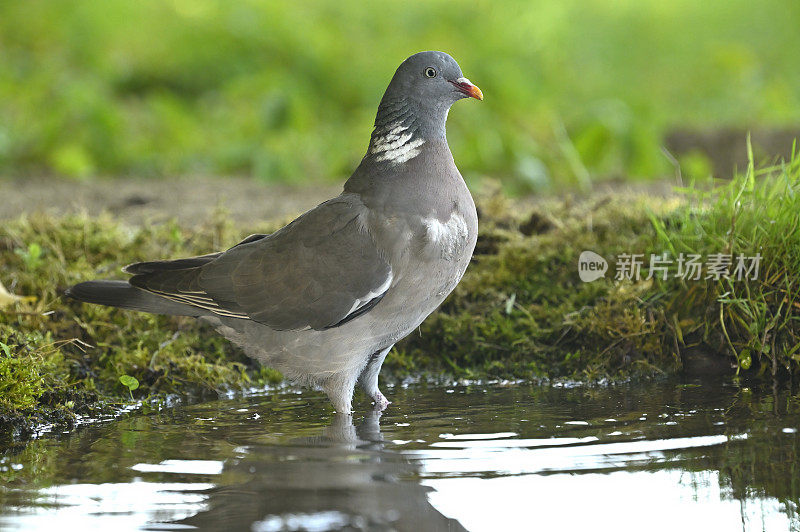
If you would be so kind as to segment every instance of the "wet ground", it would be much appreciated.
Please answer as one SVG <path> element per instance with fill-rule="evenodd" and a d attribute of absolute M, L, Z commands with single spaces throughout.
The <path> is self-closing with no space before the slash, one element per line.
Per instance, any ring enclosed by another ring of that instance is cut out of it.
<path fill-rule="evenodd" d="M 335 416 L 320 393 L 288 389 L 128 416 L 120 421 L 85 426 L 69 434 L 53 435 L 7 450 L 0 460 L 0 530 L 314 530 L 713 530 L 800 530 L 800 467 L 797 460 L 800 449 L 800 400 L 785 390 L 751 388 L 728 381 L 711 383 L 664 383 L 602 387 L 543 387 L 525 384 L 452 386 L 415 385 L 385 389 L 393 404 L 381 415 L 366 412 L 362 401 L 353 419 Z"/>

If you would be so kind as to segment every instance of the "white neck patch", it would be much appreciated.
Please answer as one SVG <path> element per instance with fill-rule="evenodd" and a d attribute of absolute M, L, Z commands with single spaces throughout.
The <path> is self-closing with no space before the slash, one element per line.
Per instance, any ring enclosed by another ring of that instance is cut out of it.
<path fill-rule="evenodd" d="M 469 237 L 469 230 L 465 218 L 454 211 L 444 224 L 435 218 L 427 218 L 422 220 L 425 230 L 425 238 L 426 246 L 443 258 L 447 260 L 454 260 L 460 255 Z"/>
<path fill-rule="evenodd" d="M 400 164 L 409 160 L 419 155 L 421 151 L 419 148 L 426 142 L 420 138 L 413 139 L 413 133 L 408 131 L 408 127 L 403 126 L 401 122 L 396 122 L 387 126 L 388 132 L 384 134 L 373 137 L 368 153 L 376 155 L 376 161 L 387 161 L 393 164 Z"/>

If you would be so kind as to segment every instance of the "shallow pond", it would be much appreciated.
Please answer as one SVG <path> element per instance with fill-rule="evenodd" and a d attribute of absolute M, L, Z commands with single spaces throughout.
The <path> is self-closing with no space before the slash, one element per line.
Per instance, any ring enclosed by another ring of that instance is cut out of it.
<path fill-rule="evenodd" d="M 355 418 L 336 417 L 321 393 L 286 390 L 166 409 L 154 414 L 135 414 L 115 422 L 86 426 L 61 436 L 49 435 L 7 451 L 0 459 L 0 530 L 175 529 L 278 531 L 283 530 L 553 530 L 588 529 L 641 530 L 800 530 L 800 470 L 798 466 L 800 402 L 786 391 L 762 390 L 724 382 L 683 385 L 674 382 L 605 387 L 543 387 L 525 384 L 450 386 L 415 385 L 385 389 L 393 404 L 381 415 L 365 413 L 366 404 L 357 400 Z"/>

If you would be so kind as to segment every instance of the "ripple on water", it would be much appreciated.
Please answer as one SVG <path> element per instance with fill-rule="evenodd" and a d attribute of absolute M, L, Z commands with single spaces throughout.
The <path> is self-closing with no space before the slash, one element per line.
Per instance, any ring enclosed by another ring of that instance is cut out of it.
<path fill-rule="evenodd" d="M 354 418 L 332 415 L 323 395 L 290 389 L 173 408 L 95 426 L 86 426 L 60 438 L 45 437 L 0 458 L 0 528 L 5 530 L 66 529 L 112 529 L 305 530 L 358 529 L 436 530 L 594 529 L 603 524 L 618 530 L 662 529 L 799 529 L 797 485 L 793 471 L 800 451 L 798 401 L 785 393 L 778 397 L 751 387 L 747 394 L 729 383 L 684 387 L 668 383 L 592 388 L 574 386 L 549 388 L 506 383 L 497 385 L 434 386 L 418 384 L 388 388 L 392 406 L 382 416 L 360 409 Z"/>

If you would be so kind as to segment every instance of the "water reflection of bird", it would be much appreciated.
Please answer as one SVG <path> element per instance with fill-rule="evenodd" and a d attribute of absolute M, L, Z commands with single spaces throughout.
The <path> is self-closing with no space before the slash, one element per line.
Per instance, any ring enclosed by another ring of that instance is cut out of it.
<path fill-rule="evenodd" d="M 202 530 L 365 530 L 461 531 L 465 530 L 457 521 L 445 517 L 428 502 L 427 493 L 431 490 L 414 481 L 417 471 L 416 467 L 399 453 L 386 450 L 381 436 L 378 412 L 373 412 L 357 427 L 353 425 L 351 416 L 337 415 L 329 426 L 319 435 L 295 440 L 285 445 L 265 445 L 249 446 L 244 457 L 237 461 L 227 460 L 222 478 L 242 480 L 208 490 L 205 505 L 207 509 L 176 523 L 164 524 L 165 528 L 177 525 L 187 525 Z M 159 531 L 158 524 L 148 528 Z"/>
<path fill-rule="evenodd" d="M 224 336 L 243 347 L 246 353 L 299 382 L 322 387 L 339 413 L 350 413 L 353 390 L 357 382 L 380 409 L 389 404 L 377 385 L 381 365 L 394 343 L 414 330 L 458 284 L 469 262 L 477 239 L 477 216 L 474 202 L 453 160 L 444 131 L 450 106 L 463 97 L 483 98 L 481 91 L 464 77 L 456 60 L 443 52 L 423 52 L 407 58 L 396 71 L 380 103 L 367 153 L 344 187 L 344 193 L 312 209 L 272 235 L 253 235 L 227 251 L 186 259 L 137 263 L 124 269 L 133 276 L 127 281 L 88 281 L 70 288 L 66 295 L 82 301 L 154 313 L 194 316 L 211 323 Z"/>

